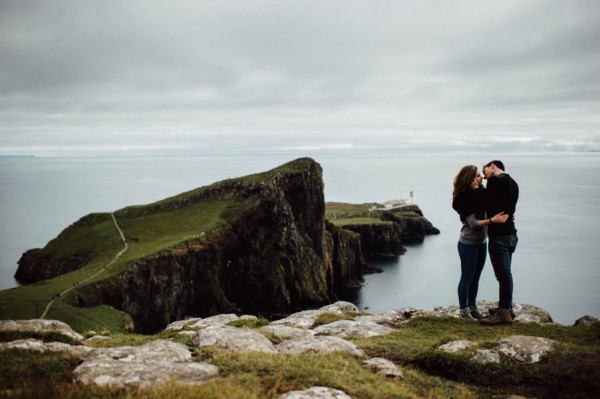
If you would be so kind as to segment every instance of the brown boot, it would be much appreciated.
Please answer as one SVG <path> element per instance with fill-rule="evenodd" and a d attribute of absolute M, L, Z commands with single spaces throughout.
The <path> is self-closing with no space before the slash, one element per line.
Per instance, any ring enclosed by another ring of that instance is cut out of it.
<path fill-rule="evenodd" d="M 479 320 L 480 324 L 485 325 L 510 324 L 511 324 L 513 320 L 510 313 L 508 309 L 499 308 L 494 314 L 488 317 Z"/>
<path fill-rule="evenodd" d="M 497 312 L 498 308 L 496 307 L 487 308 L 490 315 L 494 315 Z M 512 319 L 514 320 L 516 317 L 516 316 L 512 308 L 510 308 L 509 311 Z"/>

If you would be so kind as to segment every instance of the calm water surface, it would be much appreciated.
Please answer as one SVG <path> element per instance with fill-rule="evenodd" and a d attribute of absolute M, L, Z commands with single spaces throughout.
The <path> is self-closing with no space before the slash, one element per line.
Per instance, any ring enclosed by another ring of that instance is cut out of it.
<path fill-rule="evenodd" d="M 112 211 L 128 205 L 148 203 L 223 179 L 264 171 L 291 160 L 293 156 L 268 155 L 239 157 L 139 158 L 90 158 L 0 159 L 0 290 L 19 285 L 13 278 L 17 261 L 25 250 L 43 246 L 69 225 L 88 213 Z M 600 234 L 596 223 L 600 218 L 600 154 L 513 155 L 496 155 L 504 162 L 508 172 L 519 183 L 521 192 L 517 212 L 519 245 L 513 259 L 513 272 L 515 283 L 514 301 L 533 304 L 546 308 L 559 323 L 570 324 L 585 313 L 600 317 L 600 271 L 598 267 Z M 428 237 L 422 244 L 410 246 L 403 256 L 373 263 L 385 269 L 385 273 L 366 276 L 368 284 L 354 294 L 353 301 L 360 307 L 377 314 L 403 306 L 426 308 L 457 303 L 456 291 L 460 270 L 456 244 L 461 223 L 449 204 L 453 177 L 464 164 L 474 164 L 480 166 L 490 160 L 489 156 L 457 155 L 397 155 L 367 154 L 363 155 L 312 155 L 324 168 L 325 196 L 327 201 L 362 203 L 407 197 L 410 191 L 414 192 L 415 200 L 426 216 L 443 233 Z M 489 260 L 482 275 L 479 298 L 497 300 L 497 285 Z"/>

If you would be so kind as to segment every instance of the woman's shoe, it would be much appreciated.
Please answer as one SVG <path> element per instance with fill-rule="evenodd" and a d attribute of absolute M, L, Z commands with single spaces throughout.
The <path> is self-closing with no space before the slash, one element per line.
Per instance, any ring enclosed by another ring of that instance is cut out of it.
<path fill-rule="evenodd" d="M 472 305 L 468 307 L 470 308 L 469 309 L 470 315 L 475 319 L 479 320 L 483 318 L 483 316 L 479 311 L 476 306 Z"/>
<path fill-rule="evenodd" d="M 469 307 L 465 307 L 467 308 L 463 308 L 459 309 L 459 316 L 462 318 L 470 320 L 474 320 L 474 319 L 471 315 Z"/>

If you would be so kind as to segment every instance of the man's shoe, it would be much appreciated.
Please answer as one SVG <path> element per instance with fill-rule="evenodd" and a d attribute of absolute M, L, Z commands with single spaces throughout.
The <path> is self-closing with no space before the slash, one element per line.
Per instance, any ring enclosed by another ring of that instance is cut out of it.
<path fill-rule="evenodd" d="M 494 315 L 497 312 L 498 308 L 496 307 L 491 307 L 493 308 L 488 308 L 488 311 L 490 315 Z M 516 318 L 516 316 L 512 308 L 508 309 L 510 313 L 511 318 L 514 319 Z"/>
<path fill-rule="evenodd" d="M 483 316 L 479 311 L 476 306 L 472 305 L 470 306 L 469 307 L 470 315 L 475 319 L 479 320 L 483 318 Z"/>
<path fill-rule="evenodd" d="M 480 324 L 485 325 L 511 324 L 513 320 L 510 313 L 508 309 L 499 308 L 495 311 L 493 315 L 479 320 Z"/>

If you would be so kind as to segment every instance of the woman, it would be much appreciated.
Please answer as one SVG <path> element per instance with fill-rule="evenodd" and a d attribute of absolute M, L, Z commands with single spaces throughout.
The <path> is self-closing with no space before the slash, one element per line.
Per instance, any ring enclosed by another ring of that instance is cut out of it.
<path fill-rule="evenodd" d="M 482 319 L 481 315 L 477 308 L 476 300 L 480 276 L 486 259 L 487 247 L 487 226 L 493 223 L 503 223 L 508 219 L 508 214 L 500 213 L 488 219 L 485 212 L 485 190 L 481 185 L 482 177 L 475 165 L 467 165 L 462 168 L 454 179 L 453 198 L 452 206 L 460 216 L 462 224 L 458 246 L 458 251 L 461 261 L 461 276 L 458 289 L 460 316 L 469 319 Z"/>

